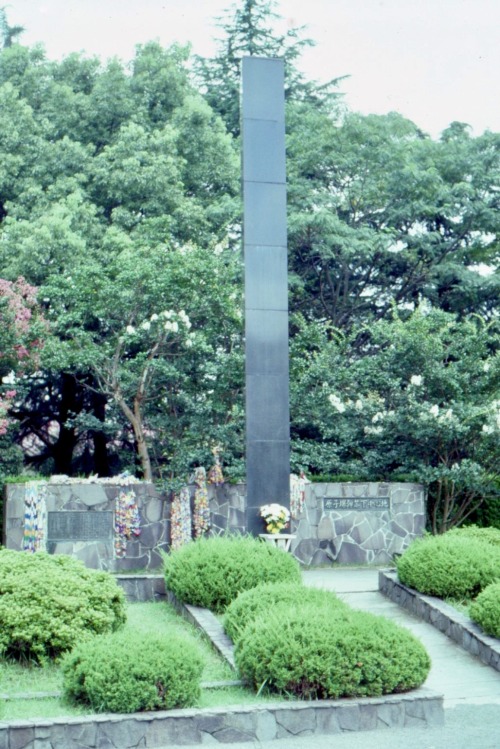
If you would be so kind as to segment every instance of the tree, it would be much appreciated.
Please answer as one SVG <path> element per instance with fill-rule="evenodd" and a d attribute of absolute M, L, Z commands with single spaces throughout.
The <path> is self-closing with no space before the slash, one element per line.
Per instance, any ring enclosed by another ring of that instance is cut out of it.
<path fill-rule="evenodd" d="M 487 498 L 495 495 L 498 482 L 500 413 L 499 389 L 500 373 L 500 333 L 497 320 L 488 323 L 475 316 L 463 322 L 447 312 L 421 307 L 406 320 L 396 313 L 390 321 L 383 320 L 345 336 L 337 332 L 337 339 L 329 329 L 301 323 L 301 331 L 294 341 L 292 402 L 294 462 L 312 472 L 348 473 L 365 480 L 388 479 L 395 474 L 424 482 L 429 488 L 429 524 L 433 532 L 442 532 L 469 519 Z"/>
<path fill-rule="evenodd" d="M 19 469 L 21 462 L 21 457 L 7 436 L 12 424 L 10 413 L 18 399 L 19 383 L 39 365 L 39 357 L 42 344 L 42 338 L 46 333 L 46 326 L 37 303 L 37 290 L 20 277 L 14 283 L 0 278 L 0 459 L 0 475 L 10 470 L 15 471 Z"/>
<path fill-rule="evenodd" d="M 168 420 L 171 429 L 165 441 L 165 453 L 180 456 L 176 463 L 188 466 L 186 454 L 172 443 L 174 412 L 180 413 L 178 434 L 185 432 L 192 400 L 200 397 L 187 383 L 190 365 L 203 369 L 192 351 L 179 370 L 169 358 L 170 340 L 153 341 L 139 325 L 144 340 L 134 339 L 133 354 L 119 342 L 126 318 L 132 327 L 137 315 L 144 313 L 141 323 L 162 311 L 190 310 L 193 300 L 180 301 L 167 277 L 158 267 L 168 253 L 181 265 L 181 249 L 189 246 L 200 262 L 198 271 L 186 260 L 182 267 L 193 275 L 189 286 L 193 299 L 201 288 L 197 272 L 218 273 L 228 288 L 213 290 L 214 314 L 220 314 L 220 303 L 233 289 L 236 271 L 231 250 L 224 250 L 220 268 L 210 260 L 230 232 L 239 210 L 238 157 L 222 123 L 189 83 L 184 49 L 165 50 L 153 42 L 139 48 L 130 74 L 115 60 L 102 69 L 98 61 L 73 54 L 60 63 L 48 62 L 40 48 L 13 47 L 0 53 L 0 94 L 5 104 L 1 112 L 0 155 L 5 168 L 0 179 L 0 262 L 5 278 L 14 279 L 21 274 L 38 285 L 52 333 L 41 370 L 24 385 L 22 402 L 15 402 L 24 445 L 33 445 L 28 459 L 39 467 L 66 473 L 76 470 L 110 472 L 129 465 L 128 452 L 141 449 L 144 473 L 149 475 L 142 424 L 155 422 L 155 436 L 161 433 L 161 408 L 132 388 L 134 377 L 157 383 L 159 389 L 176 380 L 178 401 Z M 167 300 L 158 310 L 148 294 L 140 303 L 134 292 L 147 286 L 141 272 L 163 279 L 157 302 Z M 213 343 L 204 344 L 208 367 L 215 356 L 221 365 L 229 339 L 214 335 Z M 161 440 L 155 439 L 155 470 L 165 462 Z M 241 396 L 240 382 L 225 389 L 229 402 Z M 216 327 L 206 309 L 202 328 L 214 332 Z M 210 397 L 198 413 L 213 414 Z M 117 319 L 113 299 L 122 299 L 121 317 Z M 117 285 L 127 284 L 129 308 Z M 220 420 L 221 404 L 226 396 L 222 393 L 215 409 Z M 120 362 L 119 374 L 108 367 L 112 361 Z M 97 318 L 92 305 L 98 300 L 102 315 Z M 194 326 L 201 315 L 195 310 L 191 317 Z M 196 387 L 208 388 L 195 374 Z M 118 381 L 127 398 L 119 400 Z M 229 276 L 220 270 L 226 266 L 232 269 Z"/>
<path fill-rule="evenodd" d="M 476 312 L 489 317 L 494 315 L 499 291 L 498 268 L 498 176 L 500 160 L 500 136 L 488 132 L 474 140 L 465 134 L 445 133 L 440 143 L 431 140 L 409 121 L 396 114 L 378 116 L 347 115 L 340 126 L 321 113 L 300 105 L 289 108 L 288 164 L 289 182 L 289 241 L 292 278 L 292 307 L 311 319 L 330 320 L 335 327 L 347 330 L 359 321 L 385 318 L 393 305 L 415 309 L 424 298 L 435 306 L 463 316 Z M 480 275 L 484 268 L 489 275 Z"/>
<path fill-rule="evenodd" d="M 275 0 L 242 0 L 227 12 L 219 24 L 223 34 L 219 41 L 219 50 L 214 58 L 196 57 L 195 72 L 206 99 L 214 111 L 220 114 L 228 129 L 233 135 L 238 136 L 240 131 L 240 115 L 239 110 L 240 92 L 241 60 L 243 56 L 266 56 L 283 58 L 285 62 L 285 96 L 287 100 L 301 100 L 316 108 L 330 109 L 338 96 L 331 92 L 338 85 L 341 77 L 323 85 L 307 80 L 297 67 L 296 63 L 305 48 L 314 44 L 310 39 L 302 37 L 304 27 L 287 27 L 275 10 L 277 4 Z"/>
<path fill-rule="evenodd" d="M 10 26 L 7 19 L 6 7 L 4 6 L 0 8 L 0 49 L 11 47 L 20 35 L 24 32 L 25 28 L 19 25 L 14 26 Z"/>
<path fill-rule="evenodd" d="M 193 420 L 209 381 L 225 378 L 223 369 L 231 358 L 231 350 L 240 340 L 239 296 L 233 292 L 231 282 L 236 271 L 232 253 L 201 250 L 193 246 L 138 248 L 123 238 L 123 250 L 110 258 L 106 268 L 85 260 L 61 277 L 44 287 L 55 313 L 58 337 L 47 343 L 45 362 L 48 367 L 76 372 L 93 372 L 93 381 L 81 380 L 83 385 L 112 400 L 121 411 L 132 431 L 143 477 L 152 481 L 154 471 L 150 454 L 150 444 L 162 442 L 161 433 L 170 427 L 177 432 L 177 440 Z M 227 412 L 241 397 L 242 387 L 233 382 L 234 396 L 227 391 L 217 396 L 224 399 L 223 411 L 227 420 Z M 197 428 L 209 435 L 214 427 L 204 408 L 205 423 L 195 418 Z"/>

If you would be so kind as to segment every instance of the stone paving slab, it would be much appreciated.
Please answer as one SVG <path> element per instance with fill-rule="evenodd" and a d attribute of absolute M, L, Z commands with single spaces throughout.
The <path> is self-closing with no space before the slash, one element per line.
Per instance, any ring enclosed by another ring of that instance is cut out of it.
<path fill-rule="evenodd" d="M 280 740 L 236 743 L 228 745 L 240 749 L 295 749 L 499 749 L 498 730 L 500 723 L 500 705 L 462 705 L 445 712 L 445 724 L 416 731 L 411 727 L 394 728 L 383 732 L 344 732 L 340 734 L 287 737 Z M 184 749 L 183 745 L 169 745 L 158 749 Z"/>

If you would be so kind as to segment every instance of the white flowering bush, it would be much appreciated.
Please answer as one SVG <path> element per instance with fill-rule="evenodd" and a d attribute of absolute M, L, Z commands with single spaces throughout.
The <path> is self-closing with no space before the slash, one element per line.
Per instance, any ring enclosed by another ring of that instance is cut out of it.
<path fill-rule="evenodd" d="M 319 337 L 317 325 L 311 341 L 309 327 L 302 321 L 302 334 L 298 334 L 292 344 L 291 404 L 293 449 L 292 466 L 305 468 L 309 474 L 350 474 L 361 480 L 390 479 L 395 476 L 423 482 L 429 486 L 429 524 L 435 533 L 476 517 L 478 512 L 497 512 L 500 523 L 500 401 L 498 397 L 500 374 L 500 332 L 494 324 L 486 325 L 479 318 L 462 322 L 446 312 L 427 308 L 417 311 L 406 319 L 396 317 L 356 331 L 348 338 L 330 336 L 327 330 Z"/>
<path fill-rule="evenodd" d="M 99 274 L 90 262 L 72 269 L 72 274 L 61 276 L 50 292 L 64 341 L 54 336 L 44 348 L 45 366 L 58 370 L 64 360 L 64 372 L 89 372 L 89 386 L 106 400 L 105 429 L 121 458 L 130 459 L 129 468 L 148 480 L 160 472 L 168 480 L 175 475 L 185 477 L 193 463 L 202 464 L 211 459 L 210 446 L 212 442 L 230 444 L 235 455 L 242 454 L 243 415 L 241 390 L 234 384 L 242 372 L 241 319 L 240 289 L 234 282 L 238 261 L 229 250 L 215 254 L 210 246 L 197 247 L 189 244 L 173 247 L 156 243 L 147 249 L 127 241 L 121 233 L 111 232 L 105 241 L 113 245 L 112 259 Z M 103 423 L 89 425 L 102 429 Z M 231 474 L 226 461 L 226 476 Z M 121 444 L 131 447 L 122 451 Z"/>

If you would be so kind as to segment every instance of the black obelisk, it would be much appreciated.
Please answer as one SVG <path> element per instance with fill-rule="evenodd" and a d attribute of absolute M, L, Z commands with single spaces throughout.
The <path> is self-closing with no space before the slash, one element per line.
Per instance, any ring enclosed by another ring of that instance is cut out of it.
<path fill-rule="evenodd" d="M 260 506 L 273 502 L 289 507 L 290 441 L 289 404 L 288 300 L 284 79 L 284 63 L 279 59 L 248 57 L 242 60 L 242 117 L 245 285 L 246 383 L 246 462 L 247 484 L 247 530 L 255 534 L 265 530 L 258 511 Z"/>

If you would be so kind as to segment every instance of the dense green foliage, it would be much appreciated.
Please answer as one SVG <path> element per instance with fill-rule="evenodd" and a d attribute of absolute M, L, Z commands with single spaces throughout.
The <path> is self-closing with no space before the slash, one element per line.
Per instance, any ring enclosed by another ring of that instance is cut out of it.
<path fill-rule="evenodd" d="M 38 289 L 38 319 L 46 320 L 39 366 L 27 373 L 12 367 L 16 397 L 4 402 L 18 428 L 9 427 L 8 441 L 24 447 L 26 462 L 45 473 L 114 475 L 125 469 L 146 477 L 183 481 L 195 465 L 209 463 L 211 443 L 220 441 L 226 477 L 244 478 L 244 431 L 239 113 L 239 71 L 242 54 L 281 55 L 286 61 L 288 218 L 291 327 L 291 427 L 293 468 L 311 474 L 349 473 L 360 479 L 387 479 L 401 472 L 429 486 L 429 527 L 436 533 L 467 521 L 500 523 L 499 279 L 498 268 L 500 134 L 488 132 L 473 138 L 465 124 L 452 123 L 436 141 L 397 113 L 381 116 L 348 113 L 339 103 L 341 79 L 322 87 L 299 72 L 300 53 L 312 42 L 276 14 L 273 0 L 241 0 L 224 16 L 215 57 L 190 60 L 187 48 L 163 48 L 155 41 L 140 46 L 129 65 L 71 54 L 60 62 L 48 60 L 42 48 L 17 45 L 20 29 L 9 25 L 4 9 L 0 15 L 0 281 L 14 284 L 21 275 Z M 0 329 L 0 362 L 12 362 L 12 323 Z M 15 453 L 1 449 L 0 475 L 15 466 Z"/>
<path fill-rule="evenodd" d="M 200 538 L 165 556 L 165 581 L 167 589 L 171 590 L 179 600 L 185 603 L 201 606 L 221 613 L 240 591 L 246 590 L 265 582 L 281 582 L 300 583 L 301 577 L 299 565 L 295 558 L 271 545 L 249 536 L 227 536 Z"/>
<path fill-rule="evenodd" d="M 78 645 L 65 658 L 62 664 L 64 693 L 73 702 L 91 707 L 96 712 L 130 713 L 147 710 L 160 710 L 195 706 L 200 694 L 200 684 L 203 665 L 196 641 L 192 638 L 175 633 L 165 637 L 149 633 L 147 637 L 129 632 L 98 636 Z"/>
<path fill-rule="evenodd" d="M 423 593 L 445 598 L 473 598 L 488 585 L 498 579 L 500 572 L 500 548 L 491 544 L 457 532 L 440 536 L 428 537 L 414 541 L 411 545 L 397 561 L 398 576 L 401 582 Z"/>
<path fill-rule="evenodd" d="M 241 460 L 241 447 L 233 426 L 241 421 L 240 288 L 234 284 L 240 275 L 239 257 L 227 239 L 239 211 L 237 152 L 223 125 L 188 80 L 187 52 L 177 47 L 165 50 L 154 41 L 139 48 L 129 71 L 115 59 L 106 64 L 74 54 L 57 64 L 47 60 L 42 49 L 13 45 L 0 52 L 0 156 L 3 168 L 0 183 L 0 276 L 12 282 L 20 276 L 37 286 L 49 326 L 36 375 L 16 381 L 17 399 L 13 413 L 22 425 L 18 440 L 37 440 L 29 461 L 51 473 L 94 472 L 107 476 L 129 467 L 146 476 L 183 472 L 210 453 L 210 441 L 221 440 L 233 446 L 230 459 Z"/>
<path fill-rule="evenodd" d="M 500 528 L 492 527 L 479 527 L 474 525 L 451 529 L 449 532 L 452 536 L 456 536 L 460 538 L 469 538 L 477 540 L 487 544 L 491 544 L 495 546 L 500 546 Z"/>
<path fill-rule="evenodd" d="M 430 660 L 422 644 L 408 631 L 389 621 L 365 612 L 353 611 L 345 607 L 321 607 L 311 603 L 291 608 L 289 604 L 279 604 L 249 623 L 235 649 L 235 657 L 241 676 L 255 688 L 303 699 L 317 699 L 362 696 L 373 696 L 395 692 L 402 692 L 419 686 L 425 681 L 430 667 Z"/>
<path fill-rule="evenodd" d="M 299 319 L 301 329 L 292 343 L 292 368 L 291 401 L 295 465 L 308 464 L 314 472 L 339 471 L 357 475 L 359 479 L 388 479 L 396 472 L 429 485 L 428 511 L 433 532 L 441 532 L 472 517 L 485 497 L 500 502 L 498 487 L 500 404 L 499 398 L 500 358 L 497 352 L 500 336 L 497 323 L 486 324 L 476 317 L 469 320 L 458 320 L 455 315 L 422 306 L 410 316 L 394 311 L 390 319 L 356 328 L 351 335 L 339 334 L 331 337 L 326 326 L 321 330 Z"/>
<path fill-rule="evenodd" d="M 333 592 L 312 588 L 308 588 L 298 583 L 264 583 L 250 589 L 242 591 L 228 606 L 224 615 L 224 630 L 235 643 L 241 639 L 248 624 L 260 615 L 272 610 L 276 604 L 287 604 L 292 611 L 296 605 L 301 606 L 306 603 L 312 607 L 317 606 L 321 608 L 330 606 L 334 610 L 345 605 Z"/>
<path fill-rule="evenodd" d="M 240 4 L 230 7 L 219 21 L 218 25 L 222 32 L 218 42 L 216 55 L 212 58 L 195 57 L 195 72 L 206 99 L 210 105 L 223 119 L 229 132 L 236 136 L 240 134 L 240 106 L 241 60 L 244 55 L 282 58 L 285 63 L 285 97 L 288 102 L 301 102 L 316 110 L 328 112 L 335 108 L 340 94 L 332 92 L 341 79 L 336 79 L 326 84 L 321 84 L 307 80 L 297 67 L 296 63 L 304 49 L 315 44 L 312 40 L 302 36 L 303 28 L 296 28 L 276 13 L 277 0 L 241 0 Z"/>
<path fill-rule="evenodd" d="M 476 599 L 469 607 L 469 612 L 471 619 L 479 624 L 486 634 L 491 635 L 500 639 L 500 580 L 489 585 L 478 595 Z"/>
<path fill-rule="evenodd" d="M 123 592 L 109 573 L 86 569 L 80 561 L 64 555 L 51 556 L 41 552 L 33 554 L 2 549 L 0 553 L 0 656 L 37 662 L 42 664 L 49 659 L 57 659 L 77 643 L 95 634 L 114 632 L 125 622 L 125 608 Z"/>

